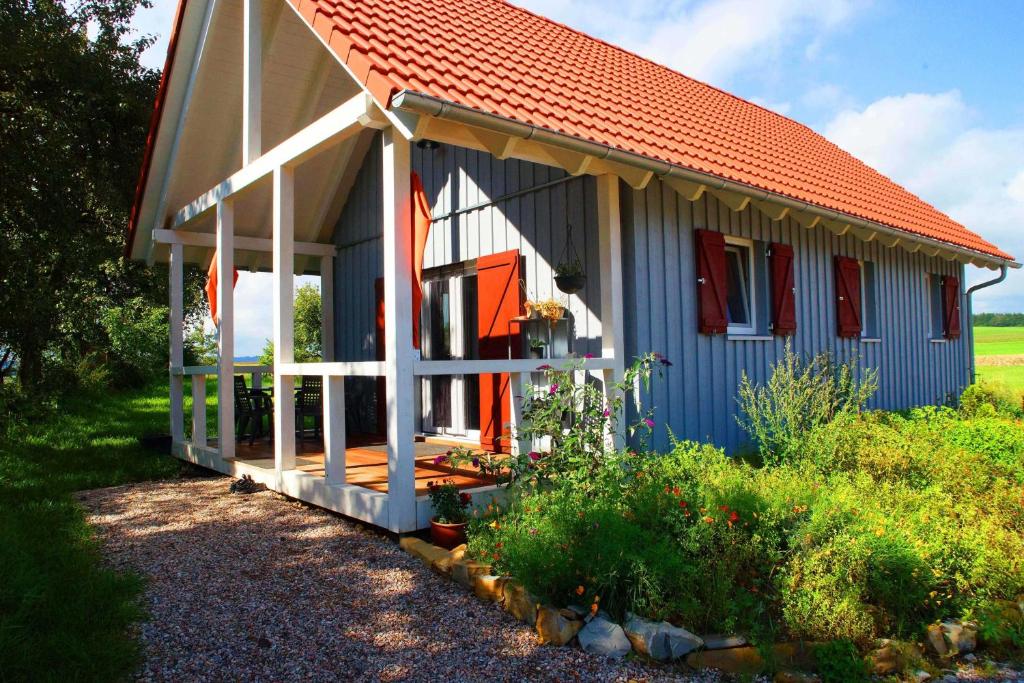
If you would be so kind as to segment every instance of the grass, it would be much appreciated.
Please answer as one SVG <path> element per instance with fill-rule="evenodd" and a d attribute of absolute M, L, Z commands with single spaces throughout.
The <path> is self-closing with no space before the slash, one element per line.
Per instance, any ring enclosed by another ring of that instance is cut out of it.
<path fill-rule="evenodd" d="M 139 648 L 129 626 L 145 616 L 138 599 L 144 584 L 140 577 L 111 571 L 103 566 L 91 531 L 72 495 L 75 491 L 175 476 L 181 471 L 178 461 L 142 448 L 138 436 L 167 432 L 168 397 L 166 383 L 143 391 L 72 397 L 61 401 L 51 415 L 12 427 L 0 438 L 0 680 L 87 681 L 112 681 L 127 678 L 138 662 Z"/>
<path fill-rule="evenodd" d="M 986 357 L 995 356 L 1018 355 L 1024 356 L 1024 327 L 975 327 L 975 355 L 977 360 L 976 373 L 978 378 L 1001 383 L 1013 390 L 1024 392 L 1024 364 L 985 365 Z"/>
<path fill-rule="evenodd" d="M 1024 327 L 974 327 L 975 341 L 975 356 L 1008 355 L 1024 354 Z"/>

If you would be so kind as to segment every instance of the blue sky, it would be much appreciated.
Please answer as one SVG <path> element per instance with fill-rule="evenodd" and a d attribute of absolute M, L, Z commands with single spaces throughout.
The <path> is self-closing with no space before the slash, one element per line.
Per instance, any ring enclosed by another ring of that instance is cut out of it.
<path fill-rule="evenodd" d="M 1021 260 L 1024 256 L 1024 54 L 1018 31 L 1024 24 L 1024 2 L 1013 0 L 907 2 L 855 0 L 515 0 L 518 4 L 652 59 L 805 123 Z M 241 328 L 253 331 L 235 342 L 240 354 L 256 353 L 269 333 L 269 278 L 243 274 L 236 294 Z M 154 8 L 140 11 L 136 24 L 140 31 L 161 36 L 145 58 L 150 66 L 161 67 L 176 0 L 154 0 Z M 1024 273 L 1015 270 L 1003 285 L 977 293 L 975 311 L 1024 311 Z M 991 271 L 969 268 L 968 281 L 991 278 Z"/>

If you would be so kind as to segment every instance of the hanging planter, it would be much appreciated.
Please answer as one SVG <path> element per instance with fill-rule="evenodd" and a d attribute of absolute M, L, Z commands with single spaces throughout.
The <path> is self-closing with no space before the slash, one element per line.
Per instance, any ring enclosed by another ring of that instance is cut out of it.
<path fill-rule="evenodd" d="M 560 259 L 555 269 L 555 283 L 558 289 L 567 294 L 573 294 L 583 289 L 586 283 L 586 274 L 573 242 L 573 224 L 567 224 L 566 242 Z"/>

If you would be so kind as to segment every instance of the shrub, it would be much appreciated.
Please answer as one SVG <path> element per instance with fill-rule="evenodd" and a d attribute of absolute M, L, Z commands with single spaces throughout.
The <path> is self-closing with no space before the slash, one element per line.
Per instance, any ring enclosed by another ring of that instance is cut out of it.
<path fill-rule="evenodd" d="M 783 358 L 773 366 L 771 377 L 766 385 L 753 385 L 744 370 L 737 400 L 740 406 L 739 425 L 752 437 L 765 464 L 778 464 L 796 456 L 806 433 L 839 417 L 859 413 L 877 388 L 877 373 L 872 369 L 860 371 L 856 357 L 838 365 L 830 353 L 823 353 L 806 359 L 793 352 L 787 340 Z"/>
<path fill-rule="evenodd" d="M 961 413 L 966 417 L 987 416 L 998 414 L 1007 417 L 1023 417 L 1019 394 L 1016 395 L 1002 383 L 983 380 L 967 387 L 960 396 L 959 405 Z"/>

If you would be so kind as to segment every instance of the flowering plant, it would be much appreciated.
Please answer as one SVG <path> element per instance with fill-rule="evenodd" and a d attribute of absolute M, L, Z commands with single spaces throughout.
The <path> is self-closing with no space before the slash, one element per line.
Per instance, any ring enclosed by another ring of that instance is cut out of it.
<path fill-rule="evenodd" d="M 649 353 L 640 357 L 626 370 L 622 379 L 604 390 L 585 369 L 585 362 L 575 362 L 562 369 L 543 364 L 537 369 L 544 373 L 544 382 L 528 389 L 522 399 L 522 420 L 511 437 L 523 445 L 530 444 L 530 448 L 520 448 L 517 454 L 494 458 L 456 449 L 448 454 L 452 466 L 470 465 L 508 485 L 527 485 L 535 487 L 554 478 L 571 479 L 580 486 L 588 487 L 606 459 L 615 455 L 621 446 L 619 428 L 628 395 L 641 385 L 648 390 L 652 374 L 672 364 L 660 354 Z M 640 406 L 638 395 L 633 395 L 633 406 L 636 418 L 627 428 L 628 436 L 639 437 L 640 447 L 644 448 L 647 438 L 654 428 L 653 411 Z"/>
<path fill-rule="evenodd" d="M 458 524 L 465 523 L 468 518 L 467 510 L 472 502 L 471 494 L 459 491 L 453 480 L 447 479 L 439 483 L 432 481 L 428 482 L 428 495 L 435 513 L 435 521 L 442 524 Z"/>

